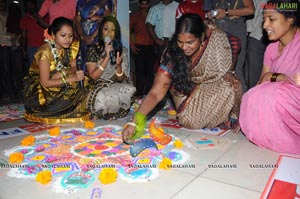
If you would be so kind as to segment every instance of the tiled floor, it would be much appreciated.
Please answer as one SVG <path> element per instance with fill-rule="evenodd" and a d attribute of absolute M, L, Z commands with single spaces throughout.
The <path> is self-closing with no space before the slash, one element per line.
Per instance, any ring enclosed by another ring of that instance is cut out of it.
<path fill-rule="evenodd" d="M 271 174 L 272 169 L 259 169 L 251 168 L 250 165 L 272 165 L 276 164 L 279 154 L 266 149 L 260 148 L 249 142 L 242 133 L 235 134 L 231 133 L 223 137 L 231 143 L 225 149 L 209 149 L 195 150 L 186 146 L 184 149 L 191 157 L 190 163 L 195 165 L 195 169 L 182 169 L 160 170 L 159 177 L 149 182 L 137 183 L 128 183 L 120 179 L 115 183 L 107 185 L 101 185 L 98 180 L 90 187 L 69 195 L 61 193 L 56 193 L 50 190 L 50 185 L 42 185 L 37 183 L 32 179 L 20 179 L 8 177 L 6 169 L 0 169 L 0 199 L 16 199 L 20 198 L 25 199 L 49 198 L 64 199 L 84 199 L 91 198 L 92 187 L 100 187 L 103 191 L 101 199 L 115 199 L 119 198 L 126 199 L 166 199 L 170 198 L 179 199 L 194 199 L 198 198 L 205 199 L 254 199 L 259 198 Z M 0 158 L 7 159 L 3 154 L 3 150 L 17 146 L 23 136 L 0 140 Z M 191 136 L 197 136 L 197 133 L 184 132 L 176 130 L 172 130 L 172 134 L 184 141 Z M 23 119 L 17 121 L 0 123 L 1 129 L 13 127 L 26 123 Z M 96 125 L 113 124 L 123 126 L 124 122 L 118 121 L 109 122 L 105 121 L 95 121 Z M 218 167 L 235 164 L 236 168 L 209 168 L 209 164 Z"/>

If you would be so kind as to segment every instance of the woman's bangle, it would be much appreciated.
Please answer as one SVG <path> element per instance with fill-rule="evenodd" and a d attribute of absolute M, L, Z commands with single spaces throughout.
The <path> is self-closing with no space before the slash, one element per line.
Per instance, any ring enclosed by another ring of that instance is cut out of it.
<path fill-rule="evenodd" d="M 122 71 L 119 75 L 119 72 L 118 74 L 116 70 L 115 72 L 116 76 L 120 77 L 123 76 L 124 72 Z"/>
<path fill-rule="evenodd" d="M 136 127 L 134 136 L 131 138 L 136 139 L 137 139 L 143 136 L 144 134 L 145 129 L 147 120 L 146 116 L 142 113 L 140 112 L 136 112 L 134 115 L 134 120 L 136 123 Z"/>
<path fill-rule="evenodd" d="M 129 122 L 125 125 L 129 126 L 128 125 L 135 127 L 138 126 L 133 122 Z"/>
<path fill-rule="evenodd" d="M 103 72 L 105 69 L 100 65 L 98 65 L 98 68 Z"/>
<path fill-rule="evenodd" d="M 273 73 L 270 80 L 272 82 L 276 82 L 277 78 L 280 74 L 281 73 Z"/>

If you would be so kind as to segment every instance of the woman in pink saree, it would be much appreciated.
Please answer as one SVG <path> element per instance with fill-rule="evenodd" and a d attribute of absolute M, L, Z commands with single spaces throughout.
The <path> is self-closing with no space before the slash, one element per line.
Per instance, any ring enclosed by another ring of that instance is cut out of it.
<path fill-rule="evenodd" d="M 251 89 L 243 95 L 240 112 L 240 124 L 243 132 L 247 138 L 259 146 L 267 148 L 281 153 L 300 154 L 300 45 L 299 12 L 300 6 L 298 0 L 290 0 L 286 1 L 276 0 L 270 0 L 267 5 L 276 5 L 277 7 L 266 6 L 264 12 L 264 22 L 263 27 L 267 33 L 269 40 L 274 41 L 266 48 L 264 59 L 264 65 L 260 79 L 257 86 Z M 281 3 L 287 3 L 295 7 L 280 9 Z"/>

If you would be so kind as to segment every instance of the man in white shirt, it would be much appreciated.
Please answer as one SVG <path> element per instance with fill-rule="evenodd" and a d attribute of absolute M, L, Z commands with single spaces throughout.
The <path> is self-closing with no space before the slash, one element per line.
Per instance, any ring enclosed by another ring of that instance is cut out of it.
<path fill-rule="evenodd" d="M 178 7 L 179 3 L 175 1 L 171 1 L 170 3 L 166 5 L 163 11 L 162 20 L 163 18 L 163 35 L 164 39 L 170 40 L 172 36 L 175 31 L 176 19 L 176 11 Z"/>
<path fill-rule="evenodd" d="M 146 21 L 147 28 L 151 36 L 155 42 L 155 46 L 156 62 L 154 67 L 154 71 L 158 67 L 162 53 L 166 47 L 167 42 L 168 41 L 164 40 L 165 34 L 168 39 L 170 35 L 170 33 L 164 33 L 164 28 L 166 21 L 171 20 L 168 22 L 172 23 L 173 22 L 170 22 L 174 20 L 174 26 L 173 28 L 175 28 L 175 16 L 177 7 L 176 8 L 174 12 L 174 15 L 169 19 L 168 15 L 169 11 L 166 12 L 164 17 L 164 12 L 165 8 L 169 5 L 173 5 L 169 8 L 175 9 L 172 7 L 177 4 L 178 5 L 177 1 L 176 4 L 173 4 L 173 0 L 163 0 L 151 7 L 149 11 L 147 16 Z M 174 32 L 176 30 L 175 29 L 172 31 Z"/>

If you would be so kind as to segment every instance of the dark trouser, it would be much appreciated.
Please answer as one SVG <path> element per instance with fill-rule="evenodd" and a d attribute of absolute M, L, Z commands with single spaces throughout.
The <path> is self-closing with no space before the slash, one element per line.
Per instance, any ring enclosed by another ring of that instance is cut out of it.
<path fill-rule="evenodd" d="M 22 51 L 18 48 L 17 48 L 5 46 L 4 47 L 0 47 L 0 69 L 1 67 L 0 76 L 0 93 L 1 97 L 8 97 L 12 98 L 16 96 L 21 94 L 23 77 L 24 77 L 23 72 L 23 64 L 24 66 Z"/>
<path fill-rule="evenodd" d="M 19 47 L 17 48 L 13 48 L 10 55 L 10 62 L 12 66 L 12 78 L 15 89 L 17 95 L 20 96 L 22 92 L 23 86 L 24 71 L 25 65 L 23 57 L 22 51 Z"/>
<path fill-rule="evenodd" d="M 1 67 L 0 76 L 0 85 L 1 91 L 0 93 L 1 97 L 13 97 L 14 95 L 15 90 L 14 89 L 11 78 L 12 70 L 10 63 L 10 59 L 9 57 L 11 49 L 11 47 L 5 46 L 1 46 L 0 49 L 0 69 Z"/>
<path fill-rule="evenodd" d="M 265 44 L 263 40 L 264 39 L 258 40 L 252 37 L 248 36 L 247 50 L 246 61 L 246 66 L 248 73 L 248 79 L 247 77 L 248 83 L 248 87 L 249 89 L 255 86 L 257 83 L 261 74 L 261 73 L 263 66 L 263 62 L 264 54 L 266 46 L 266 42 Z"/>
<path fill-rule="evenodd" d="M 155 57 L 154 50 L 154 46 L 150 45 L 138 45 L 136 46 L 139 50 L 139 53 L 136 55 L 134 55 L 136 75 L 136 90 L 137 88 L 136 95 L 138 96 L 142 96 L 145 94 L 147 94 L 152 86 L 154 77 L 154 61 Z"/>

